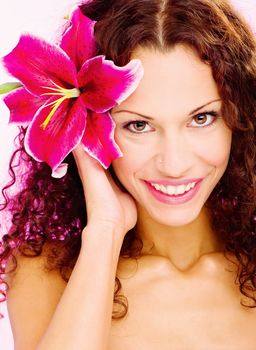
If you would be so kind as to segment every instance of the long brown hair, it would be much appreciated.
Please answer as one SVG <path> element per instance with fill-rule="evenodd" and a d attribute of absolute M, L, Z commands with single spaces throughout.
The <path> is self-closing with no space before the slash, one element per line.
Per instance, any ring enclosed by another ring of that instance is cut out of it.
<path fill-rule="evenodd" d="M 226 172 L 212 193 L 207 203 L 212 213 L 212 225 L 225 246 L 225 252 L 235 255 L 239 264 L 237 275 L 241 293 L 251 301 L 242 304 L 249 307 L 255 307 L 256 273 L 256 192 L 255 173 L 256 151 L 255 145 L 256 105 L 256 46 L 254 36 L 245 22 L 226 0 L 95 0 L 81 5 L 82 13 L 96 21 L 95 34 L 99 54 L 103 54 L 120 66 L 128 63 L 134 50 L 140 46 L 166 52 L 178 44 L 187 45 L 195 50 L 203 62 L 211 66 L 213 75 L 223 101 L 223 118 L 233 133 L 231 156 Z M 61 180 L 51 179 L 49 166 L 43 164 L 39 164 L 26 155 L 24 161 L 31 163 L 30 170 L 23 190 L 14 198 L 13 223 L 12 230 L 3 238 L 2 262 L 12 255 L 13 242 L 18 242 L 23 254 L 40 255 L 45 242 L 55 243 L 48 257 L 48 268 L 60 269 L 63 278 L 68 279 L 68 274 L 74 265 L 80 249 L 80 233 L 86 222 L 85 214 L 86 206 L 83 199 L 82 188 L 73 157 L 69 155 L 66 161 L 70 163 L 69 173 Z M 142 243 L 134 229 L 125 236 L 120 256 L 138 258 L 142 248 Z M 113 318 L 121 318 L 126 315 L 128 308 L 128 300 L 120 293 L 122 285 L 116 276 L 116 288 L 114 298 L 114 306 L 120 306 L 113 313 Z M 17 152 L 24 155 L 23 138 L 26 129 L 20 129 L 20 148 Z M 54 204 L 48 200 L 55 198 Z"/>

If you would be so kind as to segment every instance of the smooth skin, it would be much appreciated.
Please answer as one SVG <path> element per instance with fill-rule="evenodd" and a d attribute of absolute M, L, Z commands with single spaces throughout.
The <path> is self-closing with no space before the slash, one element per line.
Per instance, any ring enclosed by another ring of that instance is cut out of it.
<path fill-rule="evenodd" d="M 9 278 L 8 308 L 14 335 L 16 350 L 70 350 L 74 349 L 107 350 L 254 350 L 256 342 L 255 330 L 256 320 L 256 310 L 243 308 L 240 304 L 241 295 L 235 282 L 236 266 L 225 259 L 222 252 L 222 246 L 209 224 L 209 212 L 203 207 L 211 192 L 225 171 L 229 159 L 232 135 L 222 119 L 220 97 L 209 67 L 200 61 L 193 51 L 179 45 L 166 54 L 139 48 L 133 56 L 141 59 L 145 72 L 142 82 L 132 96 L 111 111 L 117 125 L 115 133 L 116 140 L 125 156 L 113 162 L 113 169 L 129 193 L 122 192 L 104 170 L 79 147 L 74 152 L 88 205 L 88 226 L 83 230 L 81 253 L 67 285 L 57 272 L 48 272 L 43 269 L 47 248 L 41 257 L 30 259 L 18 256 L 19 265 L 15 275 Z M 199 192 L 190 202 L 174 206 L 161 203 L 151 196 L 144 185 L 143 180 L 185 179 L 199 177 L 204 178 Z M 135 224 L 144 244 L 142 255 L 138 260 L 119 258 L 120 251 L 124 236 Z M 115 276 L 116 272 L 123 286 L 122 293 L 129 299 L 129 314 L 120 321 L 111 321 Z M 219 113 L 217 118 L 207 114 L 213 111 Z M 207 107 L 191 112 L 207 103 Z"/>

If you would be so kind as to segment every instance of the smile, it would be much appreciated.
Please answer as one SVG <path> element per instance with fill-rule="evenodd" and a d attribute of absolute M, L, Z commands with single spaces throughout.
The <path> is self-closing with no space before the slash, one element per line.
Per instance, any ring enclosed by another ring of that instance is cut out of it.
<path fill-rule="evenodd" d="M 166 186 L 158 184 L 152 183 L 150 183 L 156 190 L 165 194 L 171 195 L 175 195 L 175 196 L 184 194 L 184 193 L 188 192 L 195 187 L 196 183 L 197 182 L 193 182 L 186 185 L 172 186 Z"/>
<path fill-rule="evenodd" d="M 183 204 L 193 199 L 196 195 L 200 189 L 203 178 L 199 179 L 183 180 L 183 184 L 180 180 L 170 185 L 170 181 L 156 181 L 158 182 L 150 181 L 144 181 L 144 182 L 148 189 L 151 194 L 156 200 L 166 204 L 173 205 Z"/>

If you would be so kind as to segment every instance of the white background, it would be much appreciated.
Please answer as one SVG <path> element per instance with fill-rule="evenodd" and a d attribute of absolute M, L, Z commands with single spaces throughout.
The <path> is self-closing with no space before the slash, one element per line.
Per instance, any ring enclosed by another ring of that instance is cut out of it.
<path fill-rule="evenodd" d="M 45 0 L 41 1 L 35 0 L 1 0 L 0 7 L 0 58 L 10 52 L 17 43 L 21 33 L 30 32 L 52 41 L 56 35 L 59 25 L 63 23 L 64 16 L 70 12 L 74 4 L 76 4 L 76 0 Z M 17 131 L 15 127 L 8 126 L 8 111 L 0 98 L 0 184 L 6 179 L 8 166 L 6 166 L 13 148 L 13 138 Z M 4 321 L 0 320 L 0 350 L 13 350 L 13 343 L 8 320 L 5 309 L 1 304 L 0 309 L 6 316 Z M 256 0 L 231 0 L 241 11 L 247 18 L 253 27 L 256 28 L 256 4 Z M 12 81 L 0 67 L 0 84 L 8 81 Z"/>

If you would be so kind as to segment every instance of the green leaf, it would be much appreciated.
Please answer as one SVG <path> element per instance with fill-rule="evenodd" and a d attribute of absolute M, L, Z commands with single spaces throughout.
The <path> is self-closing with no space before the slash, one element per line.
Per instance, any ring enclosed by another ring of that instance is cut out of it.
<path fill-rule="evenodd" d="M 11 83 L 7 83 L 0 85 L 0 95 L 3 94 L 5 94 L 23 86 L 21 83 L 17 82 L 9 82 Z"/>

